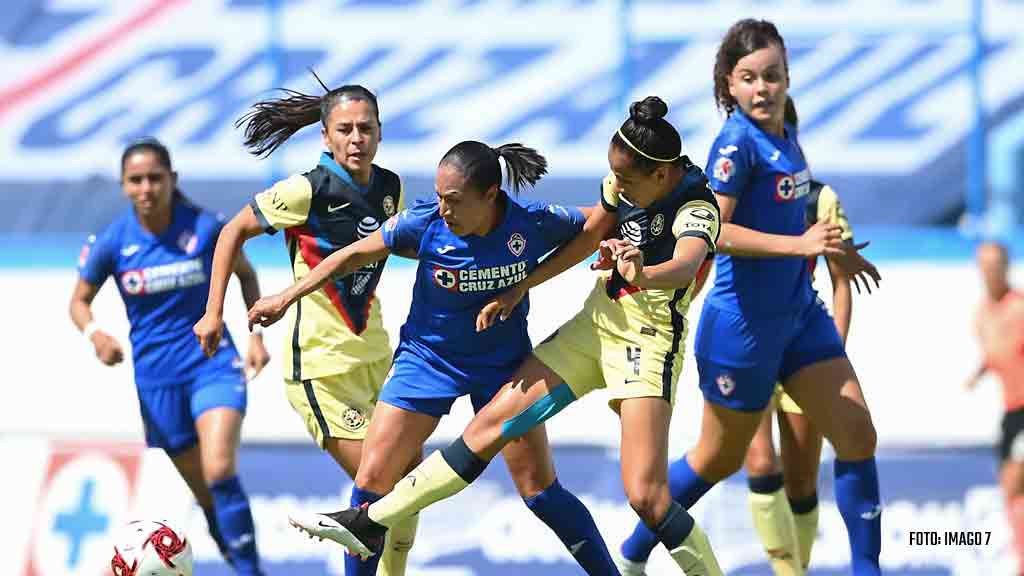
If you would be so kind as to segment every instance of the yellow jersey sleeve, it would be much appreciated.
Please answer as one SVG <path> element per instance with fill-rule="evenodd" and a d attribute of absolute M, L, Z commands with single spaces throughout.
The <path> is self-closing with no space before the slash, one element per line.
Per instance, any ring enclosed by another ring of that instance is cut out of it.
<path fill-rule="evenodd" d="M 304 175 L 294 175 L 286 179 L 278 182 L 264 192 L 257 194 L 251 204 L 265 231 L 271 234 L 279 230 L 303 224 L 307 221 L 311 204 L 313 191 L 309 181 Z"/>
<path fill-rule="evenodd" d="M 614 173 L 609 172 L 602 182 L 602 188 L 601 201 L 605 208 L 610 212 L 614 211 L 618 206 L 619 200 L 618 187 Z"/>
<path fill-rule="evenodd" d="M 719 210 L 712 204 L 704 200 L 692 200 L 685 203 L 677 212 L 672 227 L 673 236 L 678 239 L 689 236 L 703 238 L 708 245 L 708 253 L 715 253 L 720 230 L 720 217 Z"/>
<path fill-rule="evenodd" d="M 842 240 L 850 242 L 853 238 L 853 230 L 836 193 L 830 186 L 824 185 L 820 191 L 817 206 L 817 221 L 836 225 L 840 226 L 842 230 L 841 235 Z"/>

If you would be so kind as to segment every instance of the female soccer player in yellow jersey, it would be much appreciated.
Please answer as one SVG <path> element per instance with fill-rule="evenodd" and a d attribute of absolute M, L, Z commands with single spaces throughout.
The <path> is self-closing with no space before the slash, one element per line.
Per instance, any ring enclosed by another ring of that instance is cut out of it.
<path fill-rule="evenodd" d="M 612 138 L 607 154 L 612 173 L 604 180 L 600 204 L 592 211 L 581 233 L 514 288 L 480 312 L 476 329 L 486 331 L 499 318 L 512 318 L 526 291 L 588 257 L 614 226 L 618 237 L 606 242 L 603 255 L 616 259 L 613 270 L 598 280 L 582 311 L 536 348 L 493 400 L 475 416 L 459 440 L 431 456 L 395 486 L 392 492 L 374 504 L 336 514 L 343 543 L 356 553 L 366 553 L 368 543 L 429 504 L 460 491 L 480 475 L 489 461 L 505 446 L 593 389 L 609 387 L 612 408 L 619 412 L 622 429 L 622 476 L 630 504 L 666 547 L 685 574 L 721 575 L 707 538 L 685 509 L 672 501 L 666 479 L 668 432 L 675 386 L 682 363 L 681 347 L 686 331 L 685 315 L 697 273 L 714 249 L 718 233 L 718 209 L 702 171 L 681 154 L 681 140 L 677 131 L 664 119 L 668 106 L 656 96 L 631 105 L 630 116 Z"/>
<path fill-rule="evenodd" d="M 803 570 L 807 570 L 818 525 L 818 507 L 817 484 L 823 436 L 794 401 L 778 386 L 772 404 L 777 410 L 767 410 L 748 450 L 744 464 L 750 489 L 749 498 L 754 525 L 770 558 L 777 576 L 789 574 L 793 561 L 799 562 Z M 835 192 L 830 186 L 812 179 L 805 213 L 808 228 L 819 222 L 840 226 L 842 241 L 853 242 L 853 231 Z M 840 266 L 826 257 L 826 262 L 832 285 L 832 316 L 844 344 L 849 333 L 852 311 L 851 279 Z M 781 469 L 774 447 L 772 435 L 772 414 L 777 414 L 780 436 Z M 798 116 L 791 97 L 786 102 L 785 121 L 798 129 Z M 807 261 L 813 272 L 817 263 L 817 257 Z"/>
<path fill-rule="evenodd" d="M 375 232 L 382 222 L 402 209 L 405 200 L 401 181 L 395 173 L 373 164 L 382 133 L 376 96 L 360 85 L 346 85 L 318 97 L 289 91 L 287 97 L 260 102 L 238 122 L 246 124 L 246 145 L 254 155 L 269 154 L 301 128 L 319 122 L 325 148 L 316 167 L 306 173 L 293 175 L 259 194 L 226 225 L 217 243 L 206 314 L 193 329 L 207 355 L 216 352 L 221 336 L 223 303 L 227 280 L 243 242 L 259 234 L 283 231 L 295 278 L 301 278 L 333 252 Z M 384 260 L 364 267 L 345 279 L 334 281 L 298 302 L 289 318 L 283 360 L 287 397 L 315 440 L 351 477 L 355 478 L 370 417 L 391 362 L 392 351 L 382 321 L 380 303 L 373 293 L 384 269 Z M 392 534 L 387 553 L 381 560 L 381 573 L 392 576 L 404 574 L 408 552 L 415 535 L 417 517 L 411 517 Z M 368 564 L 350 556 L 346 560 L 346 575 L 375 574 L 377 559 Z M 358 502 L 359 492 L 354 489 L 353 498 Z"/>

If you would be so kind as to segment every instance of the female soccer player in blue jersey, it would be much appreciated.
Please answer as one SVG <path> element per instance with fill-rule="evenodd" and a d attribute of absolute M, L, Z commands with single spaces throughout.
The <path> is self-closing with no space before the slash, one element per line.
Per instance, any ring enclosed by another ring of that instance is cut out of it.
<path fill-rule="evenodd" d="M 242 244 L 251 237 L 283 231 L 295 279 L 301 278 L 332 253 L 374 233 L 387 218 L 402 210 L 405 200 L 402 182 L 396 174 L 373 163 L 382 135 L 376 96 L 362 85 L 345 85 L 317 97 L 289 91 L 285 97 L 257 103 L 238 123 L 245 124 L 246 145 L 254 155 L 269 154 L 304 126 L 319 124 L 325 151 L 314 169 L 282 180 L 256 197 L 223 228 L 215 254 L 206 315 L 194 327 L 202 348 L 210 355 L 217 349 L 221 334 L 223 302 L 228 279 Z M 392 353 L 375 290 L 386 264 L 383 260 L 365 265 L 349 277 L 332 281 L 295 304 L 286 335 L 283 362 L 286 396 L 312 437 L 351 477 L 355 479 L 374 406 L 391 362 Z M 391 534 L 387 553 L 366 563 L 351 555 L 344 559 L 347 576 L 371 575 L 378 572 L 390 576 L 403 576 L 419 518 L 411 518 Z M 359 490 L 354 490 L 352 503 L 362 502 Z"/>
<path fill-rule="evenodd" d="M 464 141 L 448 151 L 439 164 L 435 183 L 437 198 L 397 214 L 374 234 L 335 253 L 282 293 L 262 299 L 249 312 L 250 323 L 267 325 L 276 321 L 292 305 L 333 278 L 342 278 L 393 253 L 419 260 L 410 310 L 390 373 L 374 412 L 355 484 L 364 506 L 392 490 L 421 452 L 424 443 L 459 396 L 469 395 L 475 410 L 483 408 L 509 379 L 532 348 L 527 331 L 528 301 L 518 308 L 499 327 L 479 334 L 475 329 L 477 313 L 492 298 L 528 276 L 541 258 L 579 233 L 585 219 L 580 210 L 542 203 L 521 204 L 516 198 L 521 187 L 534 184 L 546 171 L 546 160 L 534 150 L 515 143 L 492 148 L 477 141 Z M 587 508 L 557 482 L 544 428 L 538 427 L 502 451 L 509 470 L 528 507 L 554 531 L 589 575 L 619 574 Z M 292 523 L 311 534 L 343 542 L 339 522 L 347 512 L 292 517 Z M 380 553 L 386 536 L 382 530 L 379 538 L 355 553 L 365 557 Z M 499 158 L 504 160 L 512 195 L 502 190 Z M 482 467 L 482 463 L 466 461 L 466 465 Z"/>
<path fill-rule="evenodd" d="M 844 242 L 839 225 L 821 221 L 807 229 L 805 221 L 806 196 L 810 189 L 810 175 L 793 127 L 783 121 L 789 78 L 784 40 L 772 23 L 744 19 L 731 27 L 719 46 L 714 75 L 716 102 L 729 116 L 709 154 L 708 171 L 724 219 L 715 283 L 705 302 L 694 344 L 702 391 L 706 400 L 698 445 L 669 469 L 673 498 L 688 509 L 717 482 L 738 470 L 778 381 L 800 406 L 835 448 L 835 489 L 837 504 L 848 529 L 855 575 L 879 575 L 880 524 L 881 506 L 875 460 L 876 433 L 860 386 L 835 325 L 809 283 L 807 258 L 824 254 L 843 266 L 848 274 L 878 273 Z M 655 540 L 642 524 L 622 546 L 623 555 L 634 563 L 626 573 L 640 574 Z M 803 571 L 794 557 L 790 570 Z"/>
<path fill-rule="evenodd" d="M 195 344 L 190 328 L 202 315 L 206 301 L 213 250 L 223 222 L 190 203 L 179 191 L 167 147 L 149 138 L 127 147 L 121 157 L 121 185 L 133 207 L 85 245 L 79 262 L 80 274 L 70 302 L 71 319 L 94 346 L 96 355 L 106 366 L 120 363 L 123 353 L 119 343 L 95 324 L 90 305 L 106 278 L 114 276 L 129 318 L 134 370 L 147 445 L 165 450 L 205 513 L 215 543 L 240 575 L 261 575 L 249 502 L 236 474 L 236 457 L 247 400 L 246 375 L 229 334 L 208 359 Z M 256 273 L 244 255 L 233 269 L 240 281 L 246 305 L 260 298 Z M 251 335 L 244 368 L 254 377 L 270 359 L 259 335 Z"/>
<path fill-rule="evenodd" d="M 722 575 L 707 538 L 684 509 L 672 501 L 666 480 L 668 433 L 675 387 L 682 365 L 681 348 L 686 329 L 685 314 L 698 277 L 718 239 L 718 209 L 703 173 L 681 154 L 682 144 L 677 130 L 664 119 L 668 106 L 656 96 L 632 104 L 629 117 L 612 138 L 607 152 L 611 172 L 603 183 L 601 201 L 591 212 L 581 233 L 534 271 L 493 302 L 478 300 L 476 325 L 459 323 L 458 330 L 478 332 L 466 336 L 489 343 L 526 315 L 525 292 L 588 257 L 614 228 L 616 237 L 604 243 L 602 264 L 616 258 L 613 271 L 600 277 L 581 311 L 529 354 L 510 380 L 490 380 L 504 385 L 490 403 L 476 415 L 460 439 L 428 458 L 381 500 L 365 509 L 348 510 L 331 516 L 338 524 L 337 539 L 356 553 L 374 552 L 387 528 L 436 501 L 458 492 L 478 477 L 494 455 L 542 432 L 540 424 L 580 397 L 597 388 L 607 387 L 621 422 L 623 484 L 632 507 L 663 543 L 684 574 Z"/>

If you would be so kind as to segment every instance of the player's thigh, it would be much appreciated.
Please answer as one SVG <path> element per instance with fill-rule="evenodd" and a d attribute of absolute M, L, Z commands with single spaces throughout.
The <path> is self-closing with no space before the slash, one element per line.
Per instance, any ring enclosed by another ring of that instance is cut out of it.
<path fill-rule="evenodd" d="M 831 443 L 836 451 L 837 457 L 842 460 L 862 460 L 873 456 L 876 443 L 876 434 L 860 383 L 848 359 L 843 356 L 817 362 L 802 368 L 785 380 L 785 388 L 792 398 L 801 406 L 805 413 Z"/>
<path fill-rule="evenodd" d="M 539 424 L 528 431 L 523 435 L 511 441 L 502 449 L 501 453 L 511 476 L 521 497 L 526 498 L 535 496 L 547 488 L 554 482 L 556 475 L 550 448 L 544 424 Z"/>
<path fill-rule="evenodd" d="M 636 398 L 657 398 L 672 405 L 684 359 L 682 344 L 685 340 L 685 329 L 679 328 L 680 333 L 676 339 L 670 334 L 645 335 L 639 325 L 613 334 L 605 330 L 599 331 L 601 351 L 601 366 L 603 378 L 608 390 L 609 407 L 617 411 L 624 400 Z"/>
<path fill-rule="evenodd" d="M 704 479 L 711 482 L 716 482 L 731 475 L 740 469 L 751 441 L 762 420 L 762 411 L 739 411 L 711 402 L 704 402 L 700 432 L 697 445 L 687 453 L 687 459 L 695 471 Z"/>
<path fill-rule="evenodd" d="M 774 447 L 772 416 L 775 412 L 776 400 L 773 400 L 768 409 L 764 411 L 761 421 L 750 443 L 744 462 L 744 468 L 749 476 L 764 476 L 778 473 L 780 471 Z"/>
<path fill-rule="evenodd" d="M 548 372 L 556 374 L 561 380 L 569 385 L 575 398 L 581 398 L 595 389 L 604 387 L 599 358 L 601 351 L 601 343 L 598 331 L 591 319 L 592 312 L 586 306 L 541 343 L 534 348 L 532 355 Z"/>
<path fill-rule="evenodd" d="M 381 493 L 387 493 L 400 478 L 404 476 L 410 465 L 421 454 L 423 444 L 433 432 L 440 419 L 433 415 L 415 412 L 383 402 L 379 402 L 375 408 L 369 430 L 363 443 L 362 456 L 356 476 L 356 484 L 362 488 Z"/>
<path fill-rule="evenodd" d="M 340 438 L 326 438 L 324 444 L 324 448 L 340 467 L 348 474 L 350 478 L 355 479 L 362 455 L 363 440 L 355 440 Z"/>
<path fill-rule="evenodd" d="M 477 411 L 464 432 L 463 437 L 468 447 L 484 459 L 491 459 L 510 442 L 525 435 L 577 399 L 570 386 L 541 360 L 530 353 L 506 384 L 484 405 L 474 396 L 474 407 Z"/>
<path fill-rule="evenodd" d="M 823 438 L 821 434 L 808 417 L 800 413 L 789 412 L 780 410 L 778 416 L 780 435 L 780 448 L 787 496 L 792 499 L 806 498 L 816 494 Z"/>

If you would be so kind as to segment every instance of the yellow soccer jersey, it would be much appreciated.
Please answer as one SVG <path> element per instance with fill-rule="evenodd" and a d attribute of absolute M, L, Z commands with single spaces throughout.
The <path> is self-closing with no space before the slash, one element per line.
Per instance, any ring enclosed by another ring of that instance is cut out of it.
<path fill-rule="evenodd" d="M 702 239 L 707 243 L 709 260 L 713 257 L 719 236 L 720 218 L 717 203 L 701 170 L 687 161 L 685 174 L 679 185 L 668 195 L 645 209 L 634 206 L 624 197 L 620 197 L 612 173 L 603 181 L 602 202 L 606 210 L 616 212 L 618 216 L 618 233 L 621 238 L 630 240 L 644 252 L 645 266 L 657 265 L 672 259 L 677 239 L 689 236 Z M 600 329 L 613 333 L 632 332 L 648 341 L 652 337 L 667 352 L 676 353 L 686 333 L 686 312 L 695 291 L 695 283 L 680 289 L 641 289 L 629 284 L 614 270 L 601 276 L 585 307 L 593 312 L 592 319 Z"/>
<path fill-rule="evenodd" d="M 284 230 L 295 281 L 299 280 L 331 253 L 373 233 L 388 218 L 404 208 L 404 197 L 401 181 L 394 173 L 375 166 L 368 189 L 361 189 L 327 153 L 314 170 L 282 180 L 256 196 L 250 205 L 269 234 Z M 386 262 L 382 261 L 365 267 L 346 277 L 329 281 L 323 288 L 306 296 L 289 309 L 283 365 L 285 379 L 299 381 L 348 372 L 359 364 L 387 358 L 392 354 L 387 333 L 383 326 L 379 302 L 374 293 Z"/>

